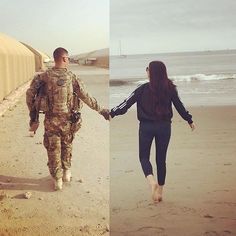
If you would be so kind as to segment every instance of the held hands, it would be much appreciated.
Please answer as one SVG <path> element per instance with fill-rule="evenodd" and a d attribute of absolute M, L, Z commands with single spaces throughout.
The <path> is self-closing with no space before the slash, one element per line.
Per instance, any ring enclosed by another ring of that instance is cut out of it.
<path fill-rule="evenodd" d="M 103 109 L 99 112 L 105 119 L 106 120 L 110 120 L 111 119 L 110 114 L 110 113 L 109 109 Z"/>
<path fill-rule="evenodd" d="M 189 125 L 192 131 L 194 131 L 196 127 L 194 123 L 193 123 L 189 124 Z"/>

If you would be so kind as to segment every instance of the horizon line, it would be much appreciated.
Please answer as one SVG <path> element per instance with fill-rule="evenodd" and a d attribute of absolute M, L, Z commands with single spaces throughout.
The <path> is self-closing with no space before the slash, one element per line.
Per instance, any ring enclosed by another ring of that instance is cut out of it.
<path fill-rule="evenodd" d="M 129 53 L 127 54 L 123 53 L 122 55 L 118 54 L 110 54 L 110 56 L 122 56 L 135 55 L 139 55 L 156 54 L 162 54 L 179 53 L 189 53 L 200 52 L 204 52 L 221 51 L 236 51 L 236 48 L 229 49 L 229 48 L 227 49 L 214 49 L 198 50 L 194 50 L 178 51 L 172 51 L 162 52 L 142 53 Z"/>

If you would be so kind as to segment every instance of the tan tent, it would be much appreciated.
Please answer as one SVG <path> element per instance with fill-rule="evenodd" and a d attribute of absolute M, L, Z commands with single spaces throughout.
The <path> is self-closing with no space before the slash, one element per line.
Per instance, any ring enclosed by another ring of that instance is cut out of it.
<path fill-rule="evenodd" d="M 35 72 L 35 63 L 34 54 L 28 49 L 16 40 L 10 37 L 0 33 L 0 101 L 7 95 L 25 82 L 31 79 Z"/>
<path fill-rule="evenodd" d="M 35 71 L 38 72 L 44 70 L 46 70 L 45 62 L 51 61 L 50 60 L 50 59 L 47 55 L 42 52 L 41 52 L 38 50 L 33 48 L 29 45 L 25 44 L 26 43 L 20 42 L 25 46 L 34 54 L 35 58 Z"/>
<path fill-rule="evenodd" d="M 48 55 L 43 52 L 39 51 L 41 54 L 43 58 L 43 61 L 47 63 L 48 62 L 53 60 L 48 56 Z"/>

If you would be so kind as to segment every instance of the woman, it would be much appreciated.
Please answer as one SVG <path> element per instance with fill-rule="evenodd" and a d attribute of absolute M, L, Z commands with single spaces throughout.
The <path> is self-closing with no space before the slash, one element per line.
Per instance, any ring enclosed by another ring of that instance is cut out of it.
<path fill-rule="evenodd" d="M 109 114 L 112 118 L 118 115 L 125 114 L 130 107 L 137 101 L 137 115 L 140 122 L 139 131 L 139 157 L 144 174 L 148 181 L 151 187 L 152 197 L 153 201 L 156 202 L 162 201 L 162 197 L 163 187 L 165 183 L 166 171 L 166 155 L 171 133 L 171 119 L 173 115 L 172 108 L 172 102 L 182 118 L 188 122 L 188 123 L 193 131 L 195 127 L 192 118 L 192 117 L 180 101 L 176 87 L 168 77 L 166 67 L 164 63 L 160 61 L 152 61 L 146 69 L 149 81 L 139 87 L 122 103 L 118 106 L 113 108 Z M 150 151 L 152 142 L 155 137 L 156 153 L 157 175 L 158 183 L 154 178 L 152 166 L 150 162 Z"/>

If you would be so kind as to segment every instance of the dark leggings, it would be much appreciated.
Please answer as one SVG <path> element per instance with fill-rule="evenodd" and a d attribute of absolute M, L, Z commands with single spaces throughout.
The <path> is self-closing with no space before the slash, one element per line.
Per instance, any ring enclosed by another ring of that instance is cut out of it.
<path fill-rule="evenodd" d="M 155 136 L 156 154 L 157 176 L 159 186 L 160 185 L 164 185 L 165 183 L 166 171 L 166 155 L 169 142 L 171 134 L 171 123 L 169 122 L 162 122 L 142 121 L 141 123 L 140 121 L 139 134 L 139 157 L 141 164 L 145 177 L 146 177 L 151 174 L 153 175 L 153 171 L 152 166 L 150 162 L 150 152 L 152 141 Z"/>

